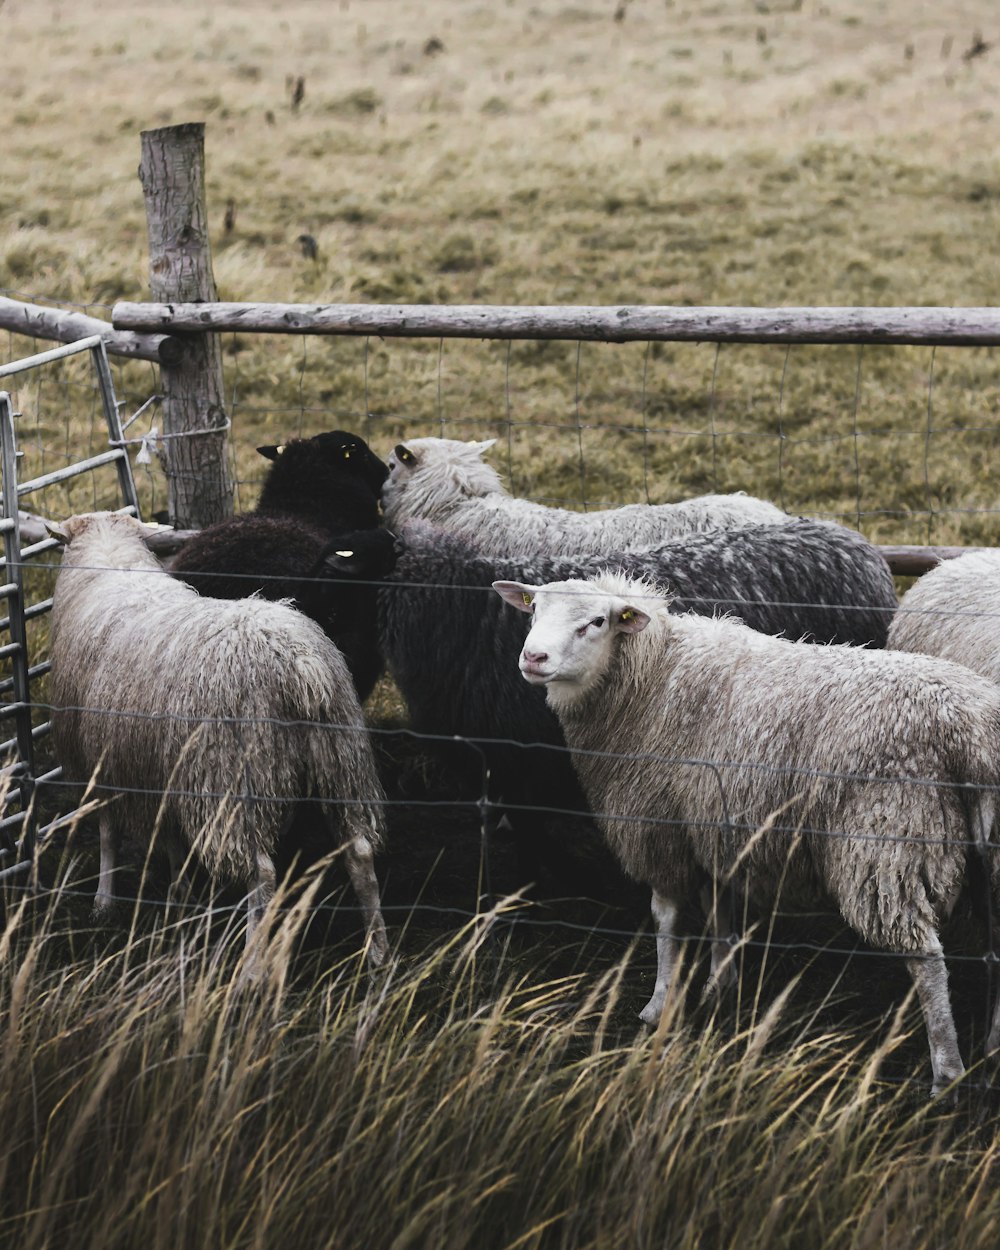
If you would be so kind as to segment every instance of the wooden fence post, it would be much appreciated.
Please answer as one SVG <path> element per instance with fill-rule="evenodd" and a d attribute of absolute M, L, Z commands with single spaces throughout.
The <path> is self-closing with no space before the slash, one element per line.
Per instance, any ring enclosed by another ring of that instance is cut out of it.
<path fill-rule="evenodd" d="M 228 443 L 220 344 L 217 334 L 200 333 L 181 336 L 185 348 L 176 362 L 161 362 L 162 408 L 165 439 L 161 456 L 167 475 L 169 518 L 177 528 L 199 528 L 233 515 L 232 487 L 227 458 Z M 212 301 L 217 300 L 208 236 L 204 184 L 204 124 L 192 123 L 142 132 L 139 174 L 143 189 L 149 237 L 150 285 L 153 300 L 163 302 Z"/>

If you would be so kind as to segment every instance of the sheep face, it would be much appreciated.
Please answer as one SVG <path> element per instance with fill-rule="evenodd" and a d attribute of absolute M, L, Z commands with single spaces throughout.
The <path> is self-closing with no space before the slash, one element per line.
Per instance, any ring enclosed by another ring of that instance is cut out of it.
<path fill-rule="evenodd" d="M 601 679 L 607 668 L 619 635 L 640 633 L 649 624 L 650 616 L 640 603 L 597 588 L 591 583 L 579 580 L 568 580 L 539 587 L 515 582 L 494 582 L 493 586 L 504 600 L 516 608 L 532 615 L 532 623 L 519 658 L 519 668 L 524 679 L 533 685 L 546 685 L 549 703 L 569 702 L 583 694 Z M 651 609 L 650 602 L 642 600 L 646 607 Z"/>
<path fill-rule="evenodd" d="M 496 472 L 482 461 L 482 454 L 495 444 L 495 439 L 478 442 L 436 438 L 417 438 L 397 445 L 387 458 L 388 476 L 382 487 L 382 506 L 391 525 L 413 516 L 432 517 L 439 506 L 448 502 L 505 491 Z"/>
<path fill-rule="evenodd" d="M 309 441 L 322 457 L 334 465 L 350 469 L 370 485 L 377 495 L 388 474 L 388 469 L 384 462 L 373 452 L 363 440 L 352 434 L 342 431 L 319 433 Z"/>

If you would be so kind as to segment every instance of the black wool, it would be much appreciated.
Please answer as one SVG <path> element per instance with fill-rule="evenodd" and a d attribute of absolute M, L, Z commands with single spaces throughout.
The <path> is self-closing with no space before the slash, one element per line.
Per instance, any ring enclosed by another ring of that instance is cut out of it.
<path fill-rule="evenodd" d="M 362 439 L 340 430 L 290 442 L 283 447 L 258 448 L 272 463 L 256 510 L 211 526 L 189 540 L 171 562 L 169 572 L 208 597 L 236 599 L 255 594 L 271 600 L 288 599 L 319 624 L 345 655 L 361 701 L 370 693 L 383 667 L 374 632 L 376 583 L 392 569 L 395 559 L 393 536 L 379 527 L 378 495 L 388 470 Z"/>
<path fill-rule="evenodd" d="M 658 547 L 605 555 L 550 557 L 497 557 L 480 555 L 467 541 L 421 521 L 403 526 L 396 569 L 378 595 L 378 639 L 388 667 L 407 704 L 413 729 L 420 733 L 468 738 L 477 744 L 465 757 L 469 768 L 489 777 L 489 798 L 503 801 L 513 824 L 535 840 L 553 811 L 587 811 L 556 716 L 547 707 L 543 689 L 525 683 L 518 670 L 518 658 L 531 617 L 510 610 L 490 588 L 495 579 L 539 584 L 571 578 L 590 578 L 603 569 L 621 569 L 630 576 L 642 576 L 675 595 L 673 610 L 708 615 L 730 613 L 761 632 L 817 643 L 851 643 L 882 647 L 897 602 L 891 574 L 879 551 L 857 532 L 825 521 L 797 520 L 785 524 L 703 532 L 667 542 Z"/>

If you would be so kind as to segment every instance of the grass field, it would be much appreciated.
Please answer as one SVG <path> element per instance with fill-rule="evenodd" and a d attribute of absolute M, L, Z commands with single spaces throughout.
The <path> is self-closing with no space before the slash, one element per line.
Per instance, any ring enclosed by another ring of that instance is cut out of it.
<path fill-rule="evenodd" d="M 999 101 L 994 52 L 970 53 L 990 37 L 988 3 L 865 4 L 633 3 L 584 5 L 344 3 L 175 5 L 167 12 L 137 3 L 65 6 L 7 1 L 0 16 L 12 48 L 5 188 L 0 193 L 0 286 L 98 305 L 146 295 L 143 203 L 136 175 L 139 129 L 198 118 L 207 121 L 207 176 L 217 279 L 222 299 L 540 303 L 989 304 L 997 291 L 1000 188 L 993 140 Z M 383 449 L 402 431 L 500 434 L 515 491 L 578 502 L 673 497 L 715 485 L 781 496 L 790 508 L 851 517 L 875 537 L 900 541 L 1000 542 L 993 486 L 998 401 L 994 352 L 976 350 L 858 349 L 546 344 L 448 344 L 226 337 L 226 358 L 239 478 L 256 477 L 255 443 L 338 423 L 361 425 Z M 129 371 L 121 387 L 144 398 L 156 387 L 148 370 Z M 315 261 L 296 242 L 304 233 L 318 243 Z M 293 111 L 291 86 L 301 76 L 305 95 Z M 236 223 L 227 235 L 222 221 L 231 201 Z"/>
<path fill-rule="evenodd" d="M 451 816 L 407 802 L 420 767 L 410 760 L 409 789 L 396 785 L 390 855 L 380 867 L 400 964 L 369 988 L 349 913 L 327 933 L 298 935 L 303 910 L 288 902 L 259 999 L 233 988 L 239 944 L 220 909 L 163 914 L 160 881 L 101 929 L 88 919 L 94 834 L 84 826 L 42 862 L 48 896 L 8 895 L 0 959 L 0 1243 L 15 1246 L 488 1246 L 995 1247 L 998 1237 L 996 1105 L 980 1090 L 951 1109 L 926 1103 L 927 1050 L 905 977 L 890 961 L 832 954 L 852 944 L 819 920 L 778 932 L 807 951 L 748 952 L 736 1014 L 707 1023 L 678 1005 L 654 1037 L 639 1036 L 634 1014 L 649 993 L 653 956 L 633 902 L 514 905 L 520 925 L 474 913 L 481 872 L 475 804 Z M 6 113 L 0 193 L 0 293 L 81 304 L 106 317 L 113 302 L 148 295 L 138 132 L 174 122 L 205 120 L 212 249 L 223 300 L 637 304 L 993 304 L 1000 284 L 1000 172 L 995 139 L 1000 110 L 1000 28 L 989 0 L 586 1 L 350 0 L 153 5 L 146 0 L 0 0 Z M 711 488 L 752 490 L 797 511 L 843 518 L 879 541 L 1000 544 L 998 356 L 988 349 L 820 348 L 402 342 L 227 336 L 224 355 L 240 508 L 253 504 L 257 444 L 338 426 L 359 430 L 383 455 L 401 433 L 499 438 L 495 456 L 516 493 L 574 504 L 669 499 Z M 83 371 L 69 366 L 25 376 L 17 389 L 24 476 L 88 453 L 102 443 L 100 411 Z M 959 934 L 953 987 L 964 1054 L 977 1058 L 988 992 L 976 942 Z M 70 493 L 47 492 L 30 506 L 54 514 L 113 502 L 110 473 Z M 127 415 L 157 391 L 154 370 L 115 367 Z M 149 508 L 163 507 L 165 488 L 156 463 L 137 472 Z M 376 729 L 396 726 L 399 708 L 386 690 L 371 708 Z M 44 346 L 2 334 L 0 360 Z M 500 848 L 494 894 L 512 883 Z"/>

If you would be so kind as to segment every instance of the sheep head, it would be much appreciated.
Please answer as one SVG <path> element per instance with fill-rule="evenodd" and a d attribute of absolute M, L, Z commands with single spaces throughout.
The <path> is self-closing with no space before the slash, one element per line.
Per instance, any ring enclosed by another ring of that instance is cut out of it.
<path fill-rule="evenodd" d="M 494 581 L 493 588 L 512 606 L 533 616 L 532 623 L 519 658 L 520 674 L 531 684 L 548 686 L 549 702 L 568 701 L 588 691 L 606 672 L 619 636 L 637 634 L 648 627 L 653 610 L 666 601 L 623 579 L 601 579 L 594 581 L 570 580 L 537 586 L 515 582 Z"/>
<path fill-rule="evenodd" d="M 465 499 L 506 492 L 495 470 L 483 462 L 482 455 L 496 443 L 495 439 L 465 442 L 458 440 L 428 437 L 398 443 L 388 457 L 388 477 L 382 487 L 383 510 L 390 525 L 398 526 L 405 520 L 416 517 L 433 520 L 447 513 L 451 507 Z"/>
<path fill-rule="evenodd" d="M 127 533 L 131 532 L 145 540 L 152 533 L 173 528 L 155 523 L 146 523 L 126 514 L 107 511 L 94 512 L 74 515 L 61 522 L 46 520 L 45 527 L 49 534 L 59 542 L 67 546 L 80 536 L 98 529 Z"/>

